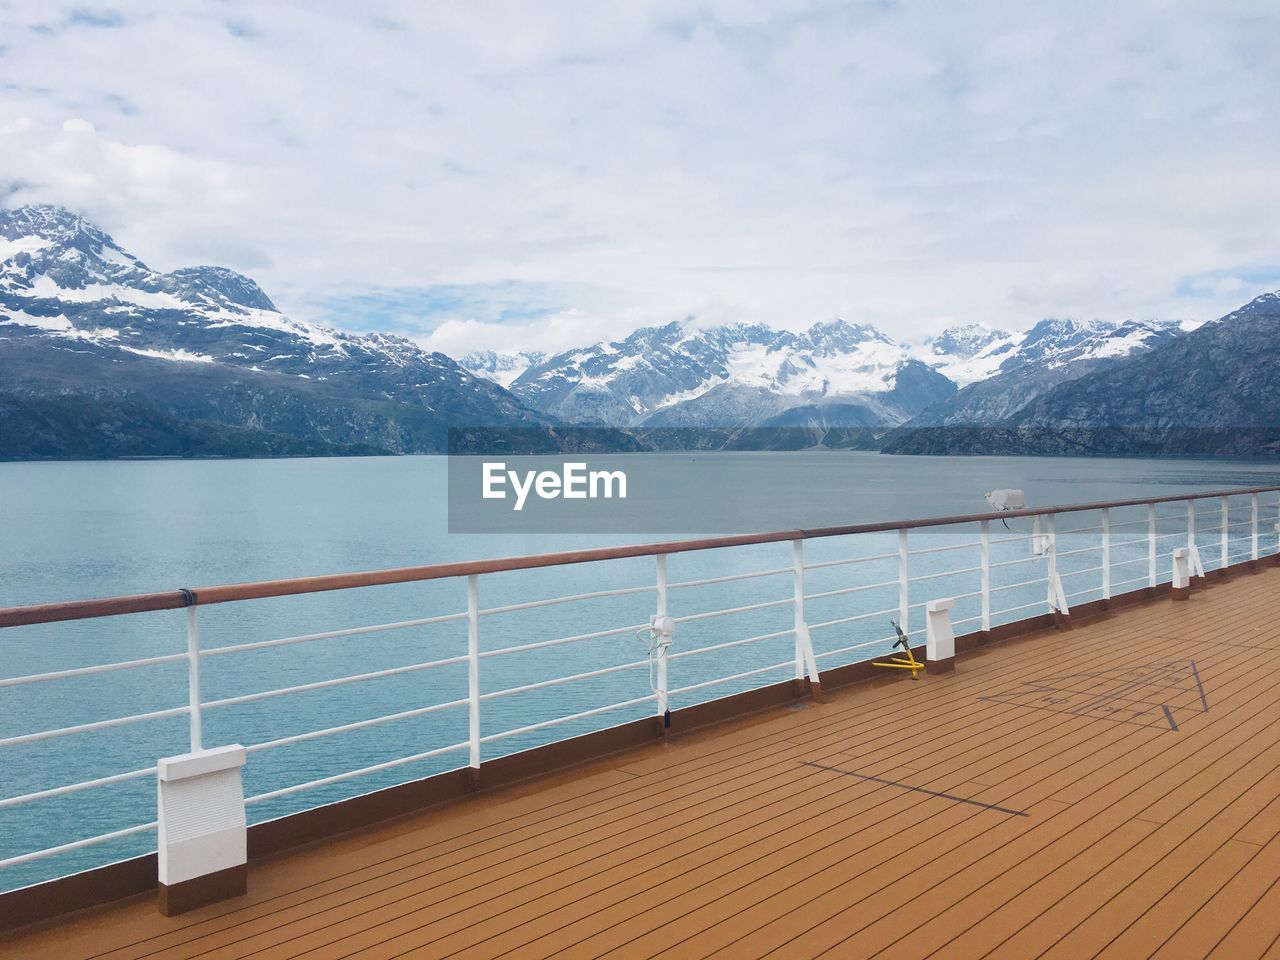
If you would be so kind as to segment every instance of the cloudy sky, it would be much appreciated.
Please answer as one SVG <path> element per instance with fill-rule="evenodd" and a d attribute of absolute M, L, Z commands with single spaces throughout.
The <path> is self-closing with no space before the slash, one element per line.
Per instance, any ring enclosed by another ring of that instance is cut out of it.
<path fill-rule="evenodd" d="M 398 330 L 452 354 L 476 347 L 561 347 L 692 314 L 704 322 L 743 318 L 796 328 L 836 316 L 875 323 L 896 337 L 917 338 L 954 321 L 1025 327 L 1042 316 L 1211 318 L 1280 283 L 1280 9 L 1272 0 L 1193 2 L 734 2 L 288 3 L 174 2 L 71 5 L 0 1 L 0 205 L 53 201 L 85 212 L 156 269 L 219 262 L 255 276 L 287 313 L 353 329 Z"/>

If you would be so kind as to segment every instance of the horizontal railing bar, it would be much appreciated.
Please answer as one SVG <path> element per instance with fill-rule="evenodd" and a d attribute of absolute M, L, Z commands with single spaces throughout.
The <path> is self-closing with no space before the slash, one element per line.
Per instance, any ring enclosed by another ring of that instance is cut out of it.
<path fill-rule="evenodd" d="M 699 613 L 686 615 L 674 618 L 675 623 L 687 623 L 716 617 L 735 614 L 785 605 L 794 604 L 794 600 L 791 596 L 781 599 Z"/>
<path fill-rule="evenodd" d="M 244 800 L 245 806 L 323 786 L 398 767 L 469 747 L 469 741 L 458 744 L 438 748 L 411 756 L 373 765 L 356 770 L 323 778 L 257 795 Z"/>
<path fill-rule="evenodd" d="M 35 852 L 0 860 L 0 869 L 21 864 L 122 838 L 155 829 L 158 823 L 154 822 L 122 829 L 82 840 L 75 841 Z"/>
<path fill-rule="evenodd" d="M 148 666 L 186 661 L 188 658 L 186 654 L 172 654 L 149 658 L 76 668 L 11 678 L 0 679 L 0 688 L 18 686 L 40 682 L 111 672 Z"/>
<path fill-rule="evenodd" d="M 734 675 L 702 682 L 670 690 L 668 695 L 672 696 L 689 692 L 709 686 L 745 679 L 761 674 L 785 668 L 794 668 L 795 660 L 789 660 L 781 663 L 748 671 Z"/>
<path fill-rule="evenodd" d="M 1045 534 L 1035 534 L 1031 534 L 1009 537 L 993 537 L 990 542 L 993 547 L 1004 544 L 1028 542 L 1044 538 Z"/>
<path fill-rule="evenodd" d="M 454 621 L 465 620 L 467 616 L 466 612 L 383 624 L 340 629 L 290 637 L 239 644 L 234 644 L 204 649 L 199 653 L 202 658 L 231 654 L 314 641 L 361 635 Z"/>
<path fill-rule="evenodd" d="M 982 615 L 977 615 L 972 617 L 964 618 L 959 620 L 953 621 L 953 627 L 963 624 L 982 620 Z"/>
<path fill-rule="evenodd" d="M 650 694 L 635 699 L 592 709 L 584 711 L 568 716 L 540 722 L 486 736 L 481 738 L 482 743 L 491 742 L 585 718 L 614 710 L 621 709 L 657 700 L 657 694 Z"/>
<path fill-rule="evenodd" d="M 1047 601 L 1041 600 L 991 612 L 993 617 L 1035 607 L 1047 607 Z"/>
<path fill-rule="evenodd" d="M 1077 570 L 1063 571 L 1058 572 L 1060 577 L 1076 576 L 1086 574 L 1098 573 L 1104 569 L 1103 565 L 1098 565 Z"/>
<path fill-rule="evenodd" d="M 829 627 L 885 615 L 898 613 L 900 609 L 896 606 L 882 610 L 826 621 L 808 625 L 809 630 L 812 631 Z"/>
<path fill-rule="evenodd" d="M 1012 589 L 1031 586 L 1042 585 L 1047 582 L 1047 578 L 1038 578 L 1031 581 L 1027 581 L 1004 585 L 995 585 L 989 588 L 991 593 Z"/>
<path fill-rule="evenodd" d="M 1084 596 L 1102 592 L 1098 586 L 1091 588 L 1067 594 L 1066 597 L 1069 600 Z"/>
<path fill-rule="evenodd" d="M 1143 537 L 1122 541 L 1112 543 L 1112 548 L 1116 549 L 1121 547 L 1140 544 L 1144 545 L 1148 543 L 1148 537 Z"/>
<path fill-rule="evenodd" d="M 523 685 L 480 695 L 479 700 L 485 701 L 564 684 L 627 670 L 650 666 L 651 660 L 645 659 L 624 664 L 612 666 L 582 673 Z"/>
<path fill-rule="evenodd" d="M 962 549 L 975 549 L 981 546 L 980 542 L 975 541 L 959 544 L 917 549 L 908 551 L 908 555 L 913 556 L 952 551 Z"/>
<path fill-rule="evenodd" d="M 993 569 L 996 568 L 1009 566 L 1036 561 L 1042 561 L 1045 559 L 1043 555 L 1034 555 L 1012 560 L 990 563 L 989 567 Z"/>
<path fill-rule="evenodd" d="M 634 587 L 595 591 L 579 594 L 506 605 L 478 610 L 478 616 L 493 615 L 585 600 L 654 592 L 657 586 L 640 586 Z M 460 617 L 465 618 L 467 614 L 463 613 Z"/>
<path fill-rule="evenodd" d="M 1123 586 L 1135 583 L 1149 583 L 1149 578 L 1145 576 L 1142 577 L 1134 578 L 1122 581 L 1112 585 L 1115 587 Z"/>
<path fill-rule="evenodd" d="M 1056 556 L 1060 558 L 1062 557 L 1075 555 L 1099 551 L 1103 548 L 1100 544 L 1092 546 L 1065 551 L 1061 550 L 1056 551 Z"/>
<path fill-rule="evenodd" d="M 483 651 L 478 655 L 481 659 L 494 657 L 572 643 L 626 634 L 634 634 L 638 631 L 650 629 L 650 625 L 646 623 L 559 638 L 543 641 L 538 641 L 490 651 Z"/>
<path fill-rule="evenodd" d="M 770 633 L 693 649 L 674 654 L 667 654 L 668 662 L 710 652 L 731 648 L 751 643 L 774 639 L 789 635 L 794 634 L 794 627 L 784 630 Z"/>
<path fill-rule="evenodd" d="M 466 663 L 469 658 L 465 655 L 362 674 L 242 695 L 203 703 L 203 709 L 212 709 L 259 701 L 285 695 L 306 692 L 410 673 L 437 667 Z"/>
<path fill-rule="evenodd" d="M 4 608 L 0 609 L 0 628 L 180 608 L 188 606 L 277 597 L 519 570 L 790 541 L 955 525 L 982 521 L 1068 514 L 1078 512 L 1280 491 L 1280 485 L 1241 489 L 952 516 L 943 516 L 686 540 L 596 548 L 476 561 L 465 561 L 331 575 L 232 584 L 137 595 Z"/>
<path fill-rule="evenodd" d="M 977 567 L 963 568 L 919 575 L 909 578 L 910 583 L 940 578 L 948 576 L 954 576 L 977 572 L 981 572 L 982 567 Z"/>
<path fill-rule="evenodd" d="M 838 655 L 885 644 L 897 638 L 895 637 L 886 637 L 870 641 L 866 641 L 833 650 L 815 654 L 815 660 Z"/>
<path fill-rule="evenodd" d="M 104 777 L 69 785 L 42 790 L 22 795 L 0 799 L 0 809 L 16 806 L 29 802 L 71 794 L 86 790 L 138 779 L 152 775 L 158 771 L 156 765 L 147 768 Z"/>
<path fill-rule="evenodd" d="M 891 581 L 885 581 L 868 584 L 864 584 L 811 594 L 807 594 L 803 597 L 806 601 L 815 600 L 869 590 L 900 586 L 899 581 L 896 579 Z"/>
<path fill-rule="evenodd" d="M 125 725 L 183 715 L 189 712 L 188 705 L 140 714 L 43 731 L 35 733 L 0 739 L 0 747 L 16 745 L 80 733 L 90 732 Z"/>
<path fill-rule="evenodd" d="M 1143 556 L 1125 560 L 1113 561 L 1111 563 L 1111 567 L 1115 567 L 1137 563 L 1144 563 L 1148 562 L 1148 557 Z"/>
<path fill-rule="evenodd" d="M 898 554 L 895 552 L 883 554 L 816 562 L 803 565 L 805 570 L 814 570 L 861 563 L 898 558 Z"/>
<path fill-rule="evenodd" d="M 735 574 L 717 577 L 668 583 L 668 590 L 686 588 L 766 577 L 793 573 L 792 567 L 787 567 L 741 574 Z"/>
<path fill-rule="evenodd" d="M 1059 530 L 1057 534 L 1060 537 L 1095 532 L 1101 532 L 1103 529 L 1102 524 L 1078 528 L 1074 528 L 1067 530 Z"/>
<path fill-rule="evenodd" d="M 354 722 L 319 730 L 285 737 L 250 745 L 245 748 L 247 753 L 251 753 L 315 739 L 346 732 L 369 728 L 386 723 L 423 716 L 448 709 L 468 705 L 468 699 L 461 699 Z"/>

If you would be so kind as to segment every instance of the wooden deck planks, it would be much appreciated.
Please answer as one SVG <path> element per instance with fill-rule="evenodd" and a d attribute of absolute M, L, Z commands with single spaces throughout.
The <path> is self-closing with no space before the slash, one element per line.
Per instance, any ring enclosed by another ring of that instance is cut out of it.
<path fill-rule="evenodd" d="M 0 957 L 132 960 L 447 957 L 843 957 L 1200 957 L 1248 958 L 1276 954 L 1280 895 L 1280 699 L 1280 627 L 1272 626 L 1280 569 L 1195 591 L 1190 603 L 1159 600 L 1085 627 L 992 646 L 961 659 L 953 676 L 881 680 L 830 694 L 825 704 L 753 717 L 355 834 L 254 866 L 250 896 L 173 919 L 139 899 L 0 942 Z M 1210 702 L 1207 713 L 1183 664 L 1192 660 Z M 1048 682 L 1061 705 L 1041 704 L 1033 681 Z"/>

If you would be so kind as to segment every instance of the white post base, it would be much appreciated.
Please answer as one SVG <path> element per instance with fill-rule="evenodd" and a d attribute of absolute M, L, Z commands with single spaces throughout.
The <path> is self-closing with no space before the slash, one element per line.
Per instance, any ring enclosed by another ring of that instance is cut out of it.
<path fill-rule="evenodd" d="M 1182 600 L 1188 599 L 1191 574 L 1191 567 L 1190 550 L 1184 547 L 1173 550 L 1172 559 L 1172 590 L 1174 598 Z"/>
<path fill-rule="evenodd" d="M 158 760 L 158 857 L 161 909 L 167 916 L 246 892 L 247 832 L 241 771 L 247 754 L 242 746 L 232 745 Z"/>
<path fill-rule="evenodd" d="M 929 601 L 926 606 L 926 671 L 931 674 L 937 674 L 954 671 L 955 639 L 949 612 L 955 601 L 949 598 Z"/>

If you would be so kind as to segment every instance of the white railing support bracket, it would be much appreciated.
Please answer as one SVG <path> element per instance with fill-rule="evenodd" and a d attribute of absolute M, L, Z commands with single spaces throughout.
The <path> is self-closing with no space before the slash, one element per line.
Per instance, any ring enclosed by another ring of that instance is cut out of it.
<path fill-rule="evenodd" d="M 169 917 L 214 902 L 242 895 L 247 891 L 246 816 L 241 772 L 247 755 L 244 746 L 232 745 L 159 759 L 157 765 L 159 907 Z"/>
<path fill-rule="evenodd" d="M 807 676 L 812 698 L 821 703 L 821 685 L 810 633 L 805 614 L 805 570 L 803 540 L 796 539 L 793 543 L 793 627 L 795 643 L 795 678 L 799 686 Z"/>
<path fill-rule="evenodd" d="M 926 672 L 930 674 L 941 674 L 953 671 L 955 664 L 955 638 L 950 613 L 954 600 L 949 598 L 929 601 L 926 606 Z"/>

